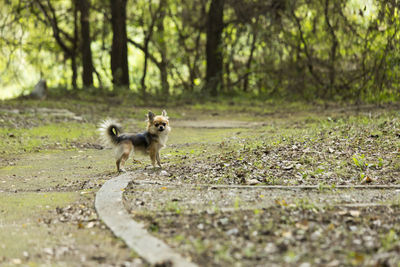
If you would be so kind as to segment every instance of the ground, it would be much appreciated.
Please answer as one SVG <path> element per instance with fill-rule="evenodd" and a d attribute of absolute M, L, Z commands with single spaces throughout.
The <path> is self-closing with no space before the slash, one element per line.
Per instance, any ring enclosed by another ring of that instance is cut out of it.
<path fill-rule="evenodd" d="M 233 264 L 245 266 L 266 264 L 304 266 L 319 264 L 334 266 L 351 265 L 382 265 L 397 266 L 400 261 L 400 194 L 398 190 L 400 166 L 400 134 L 399 107 L 395 105 L 351 107 L 337 106 L 328 108 L 298 103 L 265 103 L 258 101 L 231 100 L 220 103 L 185 104 L 168 107 L 132 106 L 131 102 L 117 99 L 107 100 L 51 99 L 45 101 L 17 100 L 0 102 L 0 241 L 0 265 L 50 265 L 69 266 L 84 263 L 88 266 L 102 265 L 113 266 L 141 266 L 147 264 L 113 235 L 98 219 L 93 207 L 95 193 L 105 181 L 117 176 L 112 151 L 99 143 L 96 129 L 101 120 L 110 117 L 119 120 L 128 132 L 141 132 L 145 126 L 144 115 L 150 109 L 157 114 L 165 107 L 170 117 L 172 130 L 167 147 L 161 152 L 162 170 L 149 166 L 149 158 L 140 156 L 135 163 L 128 162 L 128 170 L 137 170 L 143 173 L 141 180 L 133 182 L 125 193 L 125 205 L 135 219 L 143 222 L 151 233 L 164 240 L 177 251 L 200 265 L 229 266 Z M 339 189 L 339 186 L 366 186 L 366 189 Z M 286 189 L 270 189 L 271 185 L 290 186 Z M 300 189 L 310 185 L 316 185 L 316 189 Z M 389 187 L 381 190 L 372 187 L 381 185 Z"/>

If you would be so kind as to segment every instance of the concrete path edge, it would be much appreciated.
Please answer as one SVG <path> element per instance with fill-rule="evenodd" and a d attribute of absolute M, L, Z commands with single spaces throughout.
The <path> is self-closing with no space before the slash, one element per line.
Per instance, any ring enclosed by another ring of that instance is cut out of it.
<path fill-rule="evenodd" d="M 95 207 L 100 219 L 110 228 L 114 235 L 122 239 L 128 246 L 149 263 L 153 265 L 157 265 L 170 262 L 173 266 L 182 267 L 184 266 L 193 267 L 197 266 L 174 251 L 166 244 L 162 241 L 149 234 L 142 224 L 134 221 L 125 208 L 123 202 L 123 192 L 134 176 L 130 173 L 125 173 L 106 182 L 96 194 L 95 203 Z"/>

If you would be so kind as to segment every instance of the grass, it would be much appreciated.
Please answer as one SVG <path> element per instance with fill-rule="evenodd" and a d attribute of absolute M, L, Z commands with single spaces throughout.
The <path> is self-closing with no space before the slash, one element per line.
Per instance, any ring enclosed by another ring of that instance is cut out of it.
<path fill-rule="evenodd" d="M 43 215 L 59 206 L 66 206 L 67 204 L 77 200 L 78 195 L 75 193 L 58 193 L 25 193 L 16 195 L 14 194 L 0 194 L 0 226 L 2 230 L 0 232 L 0 240 L 2 240 L 0 247 L 3 255 L 10 257 L 21 257 L 24 251 L 32 251 L 31 247 L 36 240 L 46 241 L 41 244 L 41 248 L 35 248 L 35 251 L 52 245 L 54 241 L 54 237 L 49 238 L 48 231 L 45 226 L 47 221 L 44 219 Z M 47 235 L 47 238 L 42 238 Z"/>
<path fill-rule="evenodd" d="M 57 123 L 34 127 L 26 129 L 22 128 L 0 128 L 0 137 L 3 141 L 1 143 L 0 150 L 2 154 L 15 154 L 35 152 L 44 149 L 68 149 L 73 147 L 73 143 L 94 142 L 97 138 L 94 125 L 90 124 L 72 122 L 68 123 L 63 122 L 61 123 Z"/>
<path fill-rule="evenodd" d="M 57 190 L 63 190 L 63 188 L 69 188 L 69 190 L 77 190 L 89 182 L 94 187 L 106 179 L 114 172 L 114 165 L 111 158 L 112 152 L 108 150 L 88 150 L 81 152 L 74 150 L 70 151 L 60 150 L 48 150 L 37 153 L 29 153 L 21 155 L 11 160 L 13 165 L 8 165 L 0 168 L 0 191 L 18 191 Z"/>

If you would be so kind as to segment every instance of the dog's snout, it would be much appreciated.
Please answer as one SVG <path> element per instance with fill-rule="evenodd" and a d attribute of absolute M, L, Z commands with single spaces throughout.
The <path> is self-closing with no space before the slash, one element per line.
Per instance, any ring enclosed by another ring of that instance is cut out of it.
<path fill-rule="evenodd" d="M 164 130 L 164 126 L 159 126 L 159 131 L 163 131 Z"/>

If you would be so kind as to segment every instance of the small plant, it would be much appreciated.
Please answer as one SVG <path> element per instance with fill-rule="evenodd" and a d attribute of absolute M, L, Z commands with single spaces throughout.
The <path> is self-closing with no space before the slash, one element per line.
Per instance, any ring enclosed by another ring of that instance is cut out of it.
<path fill-rule="evenodd" d="M 150 232 L 157 233 L 159 230 L 159 226 L 157 222 L 152 222 L 149 227 Z"/>
<path fill-rule="evenodd" d="M 361 171 L 366 171 L 369 165 L 368 164 L 365 159 L 365 155 L 363 154 L 359 155 L 361 156 L 355 155 L 352 157 L 354 163 L 360 170 Z"/>
<path fill-rule="evenodd" d="M 378 166 L 381 170 L 383 167 L 383 160 L 384 159 L 380 158 L 378 160 Z"/>
<path fill-rule="evenodd" d="M 382 247 L 386 249 L 387 250 L 391 250 L 397 244 L 399 240 L 399 236 L 397 235 L 395 230 L 391 229 L 387 234 L 381 237 L 381 239 Z"/>
<path fill-rule="evenodd" d="M 241 201 L 239 197 L 237 197 L 239 196 L 235 197 L 234 204 L 234 209 L 237 210 L 240 208 L 240 203 Z"/>
<path fill-rule="evenodd" d="M 173 212 L 177 214 L 178 215 L 180 214 L 182 210 L 180 206 L 175 202 L 168 202 L 166 208 L 167 211 Z"/>
<path fill-rule="evenodd" d="M 322 192 L 329 191 L 327 190 L 332 190 L 336 187 L 331 185 L 330 185 L 323 182 L 320 182 L 318 185 L 318 190 Z"/>
<path fill-rule="evenodd" d="M 366 173 L 369 167 L 374 166 L 366 162 L 365 155 L 363 154 L 359 155 L 354 155 L 352 158 L 355 165 L 356 165 L 360 172 L 360 181 L 361 181 L 366 177 Z M 384 164 L 382 163 L 381 163 L 382 165 Z"/>

